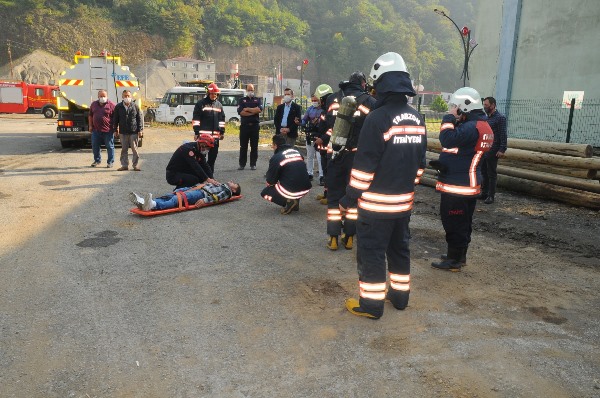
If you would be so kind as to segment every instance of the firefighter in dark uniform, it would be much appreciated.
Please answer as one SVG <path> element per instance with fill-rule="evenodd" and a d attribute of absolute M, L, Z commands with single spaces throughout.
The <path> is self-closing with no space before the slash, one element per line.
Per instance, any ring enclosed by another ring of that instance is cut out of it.
<path fill-rule="evenodd" d="M 208 154 L 208 163 L 214 173 L 214 166 L 218 153 L 219 145 L 219 141 L 224 138 L 225 130 L 225 116 L 222 104 L 217 99 L 220 90 L 214 82 L 207 86 L 207 96 L 203 99 L 197 102 L 194 108 L 192 121 L 194 133 L 197 139 L 199 134 L 210 134 L 214 139 L 214 147 L 211 148 Z"/>
<path fill-rule="evenodd" d="M 375 98 L 366 92 L 366 76 L 361 72 L 354 72 L 347 81 L 340 83 L 340 90 L 327 98 L 327 110 L 326 121 L 331 134 L 342 98 L 349 96 L 356 97 L 357 109 L 352 118 L 352 127 L 348 133 L 345 147 L 328 144 L 331 154 L 328 159 L 326 180 L 327 194 L 327 232 L 329 236 L 327 246 L 331 250 L 338 250 L 338 238 L 341 234 L 342 243 L 346 249 L 350 250 L 353 246 L 353 240 L 356 230 L 357 208 L 349 207 L 343 215 L 339 208 L 339 201 L 345 194 L 358 144 L 360 132 L 366 117 L 376 102 Z"/>
<path fill-rule="evenodd" d="M 289 214 L 293 211 L 299 211 L 299 200 L 308 193 L 312 185 L 309 178 L 304 159 L 298 150 L 286 143 L 286 136 L 277 133 L 272 139 L 272 146 L 274 150 L 274 155 L 270 158 L 269 166 L 266 176 L 267 187 L 261 192 L 261 196 L 266 200 L 282 206 L 281 214 Z"/>
<path fill-rule="evenodd" d="M 359 281 L 359 300 L 352 298 L 346 299 L 346 308 L 353 314 L 377 320 L 382 317 L 386 295 L 396 309 L 403 310 L 408 304 L 410 284 L 409 224 L 415 187 L 425 167 L 426 139 L 425 123 L 417 111 L 407 103 L 407 96 L 416 96 L 403 59 L 399 54 L 391 52 L 382 55 L 375 61 L 369 76 L 374 80 L 377 102 L 365 120 L 360 136 L 349 183 L 345 195 L 340 201 L 341 211 L 358 205 L 357 242 L 357 257 Z M 388 288 L 386 281 L 388 274 L 390 283 Z"/>
<path fill-rule="evenodd" d="M 172 156 L 166 168 L 166 180 L 170 185 L 174 185 L 176 189 L 184 187 L 190 187 L 200 183 L 217 183 L 214 179 L 212 170 L 206 160 L 210 148 L 214 147 L 214 140 L 212 136 L 208 134 L 200 134 L 196 141 L 185 143 L 178 148 Z"/>
<path fill-rule="evenodd" d="M 442 118 L 439 140 L 443 148 L 438 161 L 433 161 L 429 163 L 440 172 L 435 189 L 441 192 L 440 211 L 442 223 L 446 234 L 447 254 L 442 257 L 442 262 L 433 262 L 432 266 L 438 269 L 453 271 L 459 271 L 466 263 L 466 255 L 471 238 L 472 226 L 472 221 L 477 199 L 480 195 L 482 177 L 480 167 L 483 154 L 490 150 L 494 139 L 494 135 L 487 121 L 487 117 L 483 109 L 481 97 L 475 89 L 468 87 L 463 87 L 455 92 L 449 100 L 449 113 Z"/>

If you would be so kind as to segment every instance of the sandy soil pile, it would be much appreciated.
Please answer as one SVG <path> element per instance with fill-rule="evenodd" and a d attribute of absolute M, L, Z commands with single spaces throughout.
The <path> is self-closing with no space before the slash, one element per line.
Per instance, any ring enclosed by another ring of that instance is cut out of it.
<path fill-rule="evenodd" d="M 48 84 L 55 84 L 58 82 L 60 73 L 71 64 L 67 61 L 42 50 L 35 50 L 34 52 L 13 61 L 12 76 L 12 80 L 18 80 L 25 81 L 29 83 Z M 0 67 L 0 79 L 11 79 L 11 69 L 10 64 Z"/>
<path fill-rule="evenodd" d="M 170 71 L 169 72 L 161 61 L 154 59 L 148 59 L 146 63 L 131 67 L 131 69 L 135 75 L 139 78 L 140 88 L 140 94 L 148 100 L 153 100 L 157 98 L 161 98 L 168 89 L 177 85 L 176 81 Z"/>

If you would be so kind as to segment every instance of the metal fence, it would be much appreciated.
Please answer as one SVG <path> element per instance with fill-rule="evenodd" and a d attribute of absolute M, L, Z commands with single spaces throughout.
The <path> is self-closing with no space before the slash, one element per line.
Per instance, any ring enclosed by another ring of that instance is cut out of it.
<path fill-rule="evenodd" d="M 600 148 L 600 99 L 584 99 L 580 109 L 573 109 L 572 120 L 569 124 L 571 108 L 564 108 L 561 100 L 524 100 L 498 101 L 497 110 L 507 116 L 507 128 L 509 137 L 556 142 L 566 142 L 587 144 Z"/>

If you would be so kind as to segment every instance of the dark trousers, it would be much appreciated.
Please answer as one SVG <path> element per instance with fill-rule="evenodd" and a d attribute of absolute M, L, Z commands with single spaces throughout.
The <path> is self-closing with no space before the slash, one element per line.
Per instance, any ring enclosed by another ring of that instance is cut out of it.
<path fill-rule="evenodd" d="M 440 211 L 442 223 L 446 234 L 446 241 L 449 248 L 455 248 L 460 249 L 468 247 L 471 239 L 473 214 L 476 206 L 476 197 L 470 196 L 464 196 L 454 195 L 446 193 L 442 193 L 440 203 Z"/>
<path fill-rule="evenodd" d="M 339 201 L 345 195 L 347 186 L 349 182 L 354 156 L 354 153 L 346 151 L 340 154 L 333 159 L 329 159 L 327 167 L 327 174 L 326 178 L 328 209 L 327 234 L 331 236 L 336 236 L 340 235 L 343 229 L 346 235 L 356 235 L 356 219 L 345 217 L 343 223 L 337 212 L 339 209 Z"/>
<path fill-rule="evenodd" d="M 280 194 L 276 189 L 274 186 L 267 186 L 262 190 L 261 195 L 264 199 L 272 202 L 278 205 L 283 207 L 286 205 L 287 199 Z"/>
<path fill-rule="evenodd" d="M 409 247 L 410 233 L 409 228 L 410 216 L 392 219 L 380 219 L 368 218 L 361 215 L 357 223 L 357 258 L 359 281 L 369 283 L 386 283 L 386 257 L 387 259 L 387 269 L 391 274 L 410 275 L 410 252 Z M 360 306 L 371 314 L 378 315 L 383 314 L 384 301 L 360 297 Z"/>
<path fill-rule="evenodd" d="M 219 149 L 219 140 L 215 139 L 213 148 L 210 148 L 207 159 L 207 162 L 214 174 L 215 167 L 214 169 L 214 166 L 218 153 Z"/>
<path fill-rule="evenodd" d="M 323 176 L 326 176 L 327 174 L 328 159 L 328 155 L 326 150 L 319 150 L 319 154 L 321 158 L 321 165 L 323 172 Z"/>
<path fill-rule="evenodd" d="M 242 124 L 240 127 L 240 146 L 239 165 L 245 168 L 247 161 L 248 143 L 250 143 L 250 166 L 256 166 L 258 155 L 259 127 L 260 128 L 258 123 L 254 123 L 252 124 Z"/>
<path fill-rule="evenodd" d="M 489 151 L 483 155 L 481 166 L 482 177 L 482 188 L 481 186 L 482 197 L 487 196 L 493 196 L 495 195 L 497 180 L 497 173 L 498 157 L 496 156 L 496 152 Z"/>
<path fill-rule="evenodd" d="M 191 187 L 201 182 L 198 176 L 191 174 L 178 172 L 166 171 L 166 179 L 169 185 L 174 185 L 176 189 L 184 187 Z"/>

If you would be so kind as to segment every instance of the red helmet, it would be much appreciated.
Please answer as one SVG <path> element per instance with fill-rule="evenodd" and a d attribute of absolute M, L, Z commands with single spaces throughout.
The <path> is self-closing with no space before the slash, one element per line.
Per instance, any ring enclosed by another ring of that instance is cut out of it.
<path fill-rule="evenodd" d="M 220 93 L 220 89 L 219 88 L 215 83 L 211 83 L 207 88 L 208 93 Z"/>
<path fill-rule="evenodd" d="M 214 139 L 211 135 L 206 133 L 201 133 L 197 139 L 197 141 L 199 145 L 204 145 L 210 148 L 214 148 Z"/>

